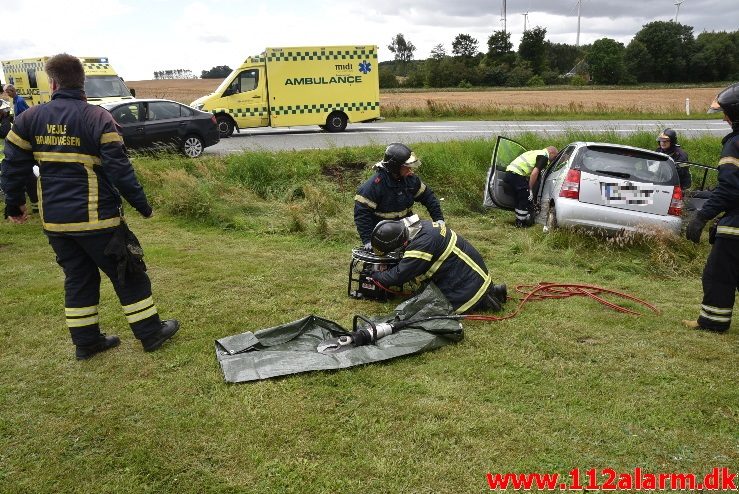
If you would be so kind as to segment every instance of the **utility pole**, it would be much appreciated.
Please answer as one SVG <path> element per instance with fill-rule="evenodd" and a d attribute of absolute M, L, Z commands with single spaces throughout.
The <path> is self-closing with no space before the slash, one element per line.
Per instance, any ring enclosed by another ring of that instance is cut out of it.
<path fill-rule="evenodd" d="M 528 12 L 525 13 L 521 15 L 525 16 L 524 17 L 524 27 L 523 32 L 525 33 L 527 30 L 527 24 Z"/>
<path fill-rule="evenodd" d="M 674 21 L 675 22 L 677 23 L 680 6 L 685 0 L 678 0 L 673 4 L 676 5 L 676 13 Z"/>
<path fill-rule="evenodd" d="M 578 0 L 578 17 L 577 30 L 576 47 L 579 47 L 580 34 L 581 14 L 581 6 L 582 0 Z"/>
<path fill-rule="evenodd" d="M 504 34 L 507 33 L 506 18 L 506 0 L 502 0 L 502 14 L 503 26 L 503 30 Z"/>

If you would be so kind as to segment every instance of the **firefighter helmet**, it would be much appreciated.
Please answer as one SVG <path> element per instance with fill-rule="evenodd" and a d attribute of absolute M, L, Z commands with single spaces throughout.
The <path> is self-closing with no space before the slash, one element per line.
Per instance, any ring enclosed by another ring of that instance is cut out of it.
<path fill-rule="evenodd" d="M 734 83 L 720 92 L 709 108 L 708 113 L 715 113 L 723 111 L 730 121 L 733 123 L 739 122 L 739 83 Z"/>
<path fill-rule="evenodd" d="M 419 165 L 420 163 L 415 155 L 410 148 L 403 144 L 399 143 L 392 143 L 386 148 L 382 164 L 387 170 L 394 174 L 399 174 L 401 166 L 415 167 Z"/>
<path fill-rule="evenodd" d="M 677 134 L 673 129 L 667 128 L 662 131 L 662 133 L 657 137 L 657 141 L 666 140 L 666 139 L 670 141 L 670 147 L 677 145 Z"/>
<path fill-rule="evenodd" d="M 409 237 L 409 233 L 407 228 L 403 221 L 383 220 L 376 225 L 371 236 L 371 243 L 374 251 L 382 256 L 395 251 L 404 247 Z"/>

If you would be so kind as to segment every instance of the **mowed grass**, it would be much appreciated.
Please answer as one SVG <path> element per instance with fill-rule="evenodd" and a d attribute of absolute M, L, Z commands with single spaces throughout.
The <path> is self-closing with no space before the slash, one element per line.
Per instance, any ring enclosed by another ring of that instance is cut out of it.
<path fill-rule="evenodd" d="M 105 331 L 122 336 L 121 346 L 87 362 L 75 362 L 64 321 L 63 276 L 36 218 L 22 226 L 0 223 L 0 269 L 4 304 L 0 329 L 0 492 L 328 492 L 484 492 L 487 472 L 566 472 L 576 468 L 708 473 L 712 467 L 739 465 L 738 323 L 723 336 L 687 330 L 679 322 L 696 316 L 701 297 L 700 272 L 710 247 L 675 238 L 602 239 L 563 230 L 546 235 L 537 227 L 523 231 L 512 228 L 512 213 L 481 209 L 481 191 L 493 144 L 492 140 L 414 145 L 423 163 L 418 172 L 443 200 L 448 224 L 479 249 L 495 279 L 511 287 L 543 281 L 590 283 L 630 293 L 658 306 L 661 314 L 621 315 L 586 299 L 534 302 L 514 319 L 499 323 L 465 322 L 465 340 L 436 351 L 381 364 L 238 385 L 225 385 L 213 351 L 215 338 L 276 325 L 313 313 L 349 325 L 354 314 L 389 314 L 395 304 L 352 300 L 345 295 L 350 251 L 358 242 L 351 217 L 353 191 L 382 153 L 379 146 L 294 153 L 251 153 L 191 161 L 176 156 L 138 157 L 134 162 L 157 212 L 149 221 L 129 212 L 131 226 L 144 245 L 156 302 L 163 317 L 179 317 L 183 329 L 161 351 L 146 355 L 130 332 L 109 282 L 103 281 L 101 316 Z M 682 142 L 697 162 L 716 163 L 720 139 L 706 137 Z M 652 148 L 653 135 L 631 137 L 568 135 L 553 144 L 560 146 L 576 138 L 616 140 Z M 533 134 L 520 139 L 533 148 L 549 144 Z"/>

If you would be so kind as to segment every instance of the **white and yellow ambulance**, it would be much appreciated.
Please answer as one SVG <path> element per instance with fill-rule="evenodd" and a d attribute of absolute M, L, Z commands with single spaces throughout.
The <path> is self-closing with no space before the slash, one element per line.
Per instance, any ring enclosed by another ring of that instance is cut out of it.
<path fill-rule="evenodd" d="M 317 125 L 330 132 L 342 132 L 349 123 L 376 121 L 380 116 L 377 46 L 327 46 L 323 47 L 301 47 L 269 48 L 260 56 L 247 58 L 242 65 L 232 72 L 212 94 L 199 98 L 190 105 L 196 109 L 211 112 L 216 116 L 221 137 L 232 135 L 234 128 L 279 127 Z"/>
<path fill-rule="evenodd" d="M 19 95 L 23 96 L 30 106 L 48 102 L 51 98 L 51 91 L 48 77 L 44 70 L 45 63 L 50 57 L 35 58 L 1 61 L 6 83 L 14 85 Z M 134 98 L 131 92 L 109 63 L 107 57 L 80 57 L 85 71 L 85 91 L 89 104 L 100 104 Z"/>

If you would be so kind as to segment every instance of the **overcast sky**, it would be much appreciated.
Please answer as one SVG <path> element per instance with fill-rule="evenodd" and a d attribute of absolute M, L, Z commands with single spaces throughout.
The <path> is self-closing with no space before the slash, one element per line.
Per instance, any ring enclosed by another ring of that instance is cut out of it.
<path fill-rule="evenodd" d="M 189 69 L 199 77 L 202 70 L 219 65 L 237 66 L 245 57 L 262 52 L 266 47 L 349 44 L 379 45 L 380 61 L 393 59 L 387 47 L 395 34 L 401 33 L 416 46 L 415 59 L 426 59 L 434 45 L 441 43 L 451 54 L 451 42 L 457 34 L 466 33 L 477 39 L 481 51 L 486 51 L 488 37 L 493 31 L 503 29 L 502 0 L 265 0 L 213 2 L 182 0 L 79 0 L 55 1 L 38 0 L 6 2 L 2 9 L 5 20 L 0 37 L 0 60 L 42 56 L 64 51 L 80 56 L 107 56 L 118 73 L 126 80 L 152 79 L 154 70 Z M 695 36 L 704 31 L 733 31 L 739 29 L 739 0 L 683 0 L 678 12 L 674 0 L 582 0 L 581 11 L 580 44 L 587 44 L 603 37 L 609 37 L 627 44 L 643 25 L 654 20 L 674 20 L 693 27 Z M 507 28 L 516 49 L 523 31 L 526 11 L 528 28 L 539 26 L 547 29 L 547 41 L 575 44 L 577 35 L 577 0 L 507 0 Z"/>

